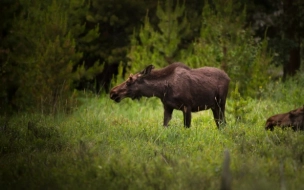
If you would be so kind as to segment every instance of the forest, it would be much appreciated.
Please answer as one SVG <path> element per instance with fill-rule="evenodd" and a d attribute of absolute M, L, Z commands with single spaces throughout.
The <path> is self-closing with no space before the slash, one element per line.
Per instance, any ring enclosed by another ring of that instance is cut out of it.
<path fill-rule="evenodd" d="M 240 0 L 60 0 L 0 0 L 0 7 L 0 112 L 0 186 L 6 189 L 101 189 L 270 189 L 302 189 L 304 177 L 304 159 L 303 132 L 276 127 L 274 131 L 265 130 L 266 119 L 273 115 L 290 111 L 304 105 L 304 63 L 304 2 L 300 0 Z M 151 64 L 160 69 L 175 62 L 181 62 L 192 68 L 208 66 L 224 70 L 231 78 L 226 105 L 226 126 L 218 130 L 209 111 L 194 113 L 190 129 L 182 127 L 182 112 L 175 111 L 168 128 L 162 127 L 163 107 L 157 98 L 143 98 L 137 102 L 127 98 L 118 104 L 110 99 L 109 92 L 113 87 Z M 229 183 L 222 186 L 228 178 Z"/>

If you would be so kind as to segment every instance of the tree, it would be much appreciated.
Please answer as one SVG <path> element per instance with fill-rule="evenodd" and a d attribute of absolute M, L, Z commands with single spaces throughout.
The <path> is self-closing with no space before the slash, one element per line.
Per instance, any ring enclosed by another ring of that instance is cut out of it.
<path fill-rule="evenodd" d="M 99 37 L 90 44 L 94 44 L 94 48 L 89 50 L 85 55 L 83 59 L 87 68 L 91 67 L 93 63 L 99 60 L 100 63 L 104 64 L 104 70 L 96 76 L 95 81 L 83 81 L 83 83 L 88 84 L 96 83 L 96 87 L 90 88 L 98 92 L 109 89 L 110 81 L 115 74 L 117 74 L 117 68 L 120 63 L 126 64 L 128 60 L 126 54 L 130 41 L 129 37 L 135 28 L 137 28 L 142 21 L 143 16 L 148 7 L 152 6 L 157 2 L 153 0 L 137 1 L 139 0 L 106 0 L 100 1 L 96 0 L 92 0 L 90 4 L 89 13 L 86 17 L 87 23 L 86 27 L 89 29 L 99 26 Z M 88 88 L 88 85 L 81 84 L 79 88 Z"/>
<path fill-rule="evenodd" d="M 138 33 L 135 31 L 131 39 L 131 48 L 128 55 L 131 61 L 129 63 L 133 72 L 137 71 L 147 65 L 152 63 L 158 67 L 162 67 L 179 59 L 182 41 L 189 33 L 189 27 L 185 13 L 185 4 L 180 5 L 178 2 L 175 4 L 171 1 L 166 1 L 163 6 L 159 3 L 157 7 L 156 13 L 158 20 L 157 27 L 154 27 L 150 22 L 148 14 L 146 15 L 144 25 L 140 29 Z"/>
<path fill-rule="evenodd" d="M 20 1 L 20 5 L 21 9 L 20 14 L 15 16 L 11 29 L 11 34 L 7 38 L 15 45 L 10 47 L 7 62 L 7 75 L 2 75 L 1 79 L 7 81 L 7 86 L 16 85 L 16 91 L 10 98 L 13 100 L 9 103 L 18 110 L 32 110 L 34 109 L 49 113 L 50 112 L 54 113 L 61 109 L 70 107 L 69 103 L 73 100 L 72 95 L 74 82 L 84 76 L 89 77 L 91 70 L 87 70 L 82 66 L 78 66 L 74 68 L 82 57 L 82 53 L 78 51 L 76 47 L 75 32 L 77 28 L 80 34 L 84 30 L 84 26 L 77 25 L 75 26 L 69 22 L 69 15 L 81 2 L 80 0 L 68 1 L 59 1 L 53 0 L 52 2 L 36 0 L 30 1 Z M 2 92 L 5 96 L 9 96 L 9 93 Z M 100 69 L 97 65 L 94 69 Z"/>
<path fill-rule="evenodd" d="M 267 32 L 267 36 L 269 39 L 269 48 L 275 52 L 274 61 L 275 65 L 283 65 L 283 76 L 284 80 L 286 77 L 295 75 L 300 68 L 301 62 L 301 49 L 303 42 L 303 11 L 304 5 L 302 1 L 298 0 L 291 1 L 285 0 L 283 1 L 259 1 L 259 4 L 257 3 L 251 6 L 251 12 L 252 17 L 251 19 L 253 27 L 257 35 L 263 37 L 265 29 Z"/>
<path fill-rule="evenodd" d="M 284 79 L 288 76 L 292 76 L 296 74 L 296 73 L 300 68 L 301 58 L 300 54 L 301 50 L 301 39 L 303 31 L 303 25 L 301 28 L 301 19 L 303 19 L 303 14 L 301 10 L 303 10 L 304 6 L 304 4 L 302 4 L 302 8 L 299 0 L 298 1 L 294 1 L 284 0 L 283 5 L 284 17 L 283 17 L 285 25 L 283 31 L 286 37 L 290 42 L 291 46 L 287 52 L 289 56 L 288 62 L 284 64 L 284 70 L 283 68 L 284 74 Z"/>
<path fill-rule="evenodd" d="M 257 96 L 269 79 L 266 73 L 267 71 L 265 68 L 270 64 L 271 58 L 267 51 L 267 40 L 259 41 L 253 38 L 253 34 L 251 28 L 246 26 L 246 9 L 243 4 L 233 0 L 216 0 L 209 4 L 205 4 L 202 14 L 202 23 L 200 32 L 200 36 L 193 44 L 192 48 L 187 50 L 183 54 L 183 59 L 185 62 L 193 67 L 210 66 L 220 67 L 228 73 L 231 79 L 231 88 L 235 87 L 236 83 L 239 83 L 239 91 L 242 96 Z"/>

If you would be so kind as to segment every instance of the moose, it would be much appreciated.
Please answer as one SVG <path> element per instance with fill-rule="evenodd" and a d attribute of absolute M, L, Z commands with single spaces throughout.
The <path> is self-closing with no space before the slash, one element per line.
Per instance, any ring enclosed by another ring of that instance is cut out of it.
<path fill-rule="evenodd" d="M 294 131 L 299 130 L 304 130 L 304 104 L 303 106 L 294 110 L 288 111 L 290 112 L 274 115 L 272 116 L 267 119 L 265 129 L 273 131 L 275 126 L 282 127 L 282 128 L 291 127 Z"/>
<path fill-rule="evenodd" d="M 190 128 L 191 122 L 191 112 L 196 112 L 204 110 L 211 109 L 217 126 L 219 128 L 221 124 L 225 124 L 225 107 L 230 79 L 224 71 L 213 67 L 205 67 L 194 69 L 192 69 L 182 63 L 173 63 L 162 69 L 154 69 L 154 65 L 148 65 L 145 69 L 138 73 L 133 75 L 131 74 L 128 79 L 119 85 L 111 89 L 110 94 L 110 98 L 117 102 L 118 102 L 127 97 L 133 99 L 139 99 L 142 97 L 158 97 L 162 102 L 164 109 L 164 116 L 163 125 L 167 127 L 172 115 L 174 109 L 183 111 L 184 127 Z"/>

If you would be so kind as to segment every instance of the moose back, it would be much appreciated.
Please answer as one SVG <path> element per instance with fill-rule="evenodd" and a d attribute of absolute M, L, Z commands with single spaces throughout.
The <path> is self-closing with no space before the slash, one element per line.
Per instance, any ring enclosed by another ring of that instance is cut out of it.
<path fill-rule="evenodd" d="M 140 72 L 129 77 L 125 82 L 113 88 L 110 92 L 110 98 L 118 102 L 127 97 L 134 99 L 139 99 L 142 97 L 157 97 L 162 101 L 164 109 L 164 118 L 163 125 L 168 127 L 168 124 L 171 119 L 172 113 L 174 109 L 183 111 L 184 123 L 184 127 L 190 127 L 191 123 L 191 112 L 197 112 L 203 110 L 211 109 L 217 126 L 218 128 L 221 123 L 225 123 L 225 105 L 230 79 L 226 73 L 219 69 L 211 67 L 205 67 L 194 69 L 192 69 L 181 63 L 174 63 L 162 69 L 154 69 L 154 65 L 150 65 Z"/>

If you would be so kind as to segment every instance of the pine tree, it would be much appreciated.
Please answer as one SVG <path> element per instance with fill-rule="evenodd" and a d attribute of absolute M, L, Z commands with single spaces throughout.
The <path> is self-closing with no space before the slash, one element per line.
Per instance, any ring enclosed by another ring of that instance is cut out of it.
<path fill-rule="evenodd" d="M 193 44 L 193 48 L 184 53 L 184 60 L 194 67 L 209 66 L 213 66 L 221 68 L 227 72 L 232 80 L 231 81 L 231 86 L 233 89 L 238 81 L 239 83 L 239 90 L 241 95 L 256 97 L 258 94 L 259 90 L 268 80 L 266 67 L 270 63 L 271 58 L 267 52 L 267 38 L 263 41 L 257 41 L 253 37 L 252 29 L 246 27 L 246 8 L 241 4 L 233 0 L 217 0 L 210 4 L 205 4 L 202 14 L 202 27 L 200 31 L 200 36 Z M 256 80 L 257 75 L 260 80 Z M 189 56 L 189 54 L 193 54 L 193 56 Z"/>
<path fill-rule="evenodd" d="M 176 5 L 172 0 L 165 1 L 164 6 L 162 6 L 159 2 L 156 12 L 157 17 L 159 21 L 157 25 L 159 27 L 154 27 L 149 20 L 148 12 L 146 16 L 144 24 L 140 29 L 138 33 L 136 30 L 131 38 L 131 47 L 128 56 L 131 60 L 129 63 L 132 67 L 133 72 L 137 71 L 147 65 L 152 63 L 159 67 L 163 67 L 170 63 L 176 61 L 180 55 L 180 50 L 179 46 L 181 43 L 183 38 L 186 37 L 189 32 L 189 26 L 185 14 L 185 4 L 180 5 L 177 1 Z"/>
<path fill-rule="evenodd" d="M 86 27 L 88 29 L 93 29 L 98 26 L 99 37 L 91 42 L 83 49 L 84 55 L 83 59 L 84 63 L 84 67 L 89 68 L 97 61 L 104 65 L 104 72 L 100 73 L 96 78 L 95 85 L 96 83 L 96 90 L 98 93 L 101 89 L 108 90 L 111 78 L 116 71 L 118 65 L 121 63 L 125 66 L 127 61 L 126 52 L 130 42 L 129 37 L 132 33 L 133 29 L 138 27 L 142 20 L 142 16 L 151 4 L 156 4 L 156 1 L 147 0 L 143 1 L 133 0 L 104 0 L 100 1 L 90 1 L 89 12 L 85 18 L 87 22 Z M 81 82 L 89 85 L 80 85 L 86 88 L 89 86 L 92 88 L 92 81 L 85 80 Z"/>
<path fill-rule="evenodd" d="M 53 0 L 52 2 L 36 0 L 30 1 L 21 1 L 22 10 L 19 16 L 15 18 L 12 28 L 11 40 L 15 42 L 15 47 L 11 50 L 9 63 L 12 67 L 11 74 L 8 79 L 15 82 L 18 87 L 12 101 L 16 108 L 20 110 L 37 110 L 49 113 L 53 113 L 63 108 L 63 103 L 68 108 L 70 103 L 73 90 L 73 83 L 84 76 L 88 77 L 93 74 L 88 72 L 83 66 L 76 67 L 83 55 L 77 48 L 77 41 L 74 39 L 78 28 L 78 34 L 83 34 L 85 26 L 75 25 L 70 21 L 70 14 L 75 10 L 75 6 L 79 6 L 83 2 L 79 0 L 69 1 L 61 1 Z M 102 69 L 97 64 L 95 68 Z M 83 40 L 86 36 L 85 34 L 84 37 L 77 40 Z"/>
<path fill-rule="evenodd" d="M 165 56 L 165 58 L 174 59 L 179 49 L 179 45 L 181 44 L 181 40 L 189 33 L 189 25 L 187 19 L 185 15 L 185 6 L 184 4 L 180 6 L 178 0 L 174 8 L 173 0 L 167 0 L 164 5 L 164 9 L 159 4 L 157 8 L 156 14 L 159 19 L 158 28 L 159 32 L 156 39 L 155 44 L 155 48 Z"/>

